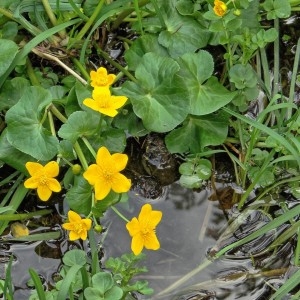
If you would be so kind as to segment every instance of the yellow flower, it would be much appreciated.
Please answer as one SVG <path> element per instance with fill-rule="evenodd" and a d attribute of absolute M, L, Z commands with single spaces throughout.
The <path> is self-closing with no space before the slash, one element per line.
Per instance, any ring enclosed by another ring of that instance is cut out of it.
<path fill-rule="evenodd" d="M 59 172 L 59 167 L 58 163 L 54 161 L 51 161 L 44 166 L 38 163 L 34 162 L 27 162 L 25 166 L 32 177 L 27 179 L 24 183 L 24 186 L 29 189 L 37 189 L 37 193 L 39 197 L 42 201 L 47 201 L 50 197 L 53 192 L 61 192 L 61 187 L 58 181 L 54 177 L 58 176 Z"/>
<path fill-rule="evenodd" d="M 153 211 L 150 204 L 145 204 L 142 208 L 138 218 L 134 217 L 131 221 L 126 224 L 126 227 L 131 237 L 132 237 L 131 248 L 134 254 L 137 255 L 141 253 L 144 247 L 151 250 L 156 250 L 160 248 L 160 244 L 155 233 L 155 229 L 158 224 L 161 220 L 162 216 L 162 211 Z"/>
<path fill-rule="evenodd" d="M 73 211 L 70 210 L 68 213 L 68 223 L 64 223 L 62 226 L 65 230 L 69 230 L 70 231 L 69 236 L 70 241 L 73 241 L 79 239 L 86 240 L 87 236 L 87 231 L 90 230 L 92 223 L 91 219 L 82 219 L 78 214 Z"/>
<path fill-rule="evenodd" d="M 105 87 L 95 87 L 92 93 L 92 98 L 86 98 L 83 102 L 83 104 L 92 109 L 101 113 L 109 116 L 112 117 L 116 116 L 118 112 L 117 109 L 123 106 L 127 100 L 128 98 L 124 96 L 115 96 L 111 95 L 109 88 Z"/>
<path fill-rule="evenodd" d="M 214 6 L 213 9 L 216 15 L 221 17 L 225 14 L 227 10 L 227 6 L 224 2 L 219 0 L 215 0 L 214 2 Z"/>
<path fill-rule="evenodd" d="M 92 71 L 90 72 L 91 82 L 91 86 L 95 88 L 96 87 L 108 87 L 113 84 L 114 81 L 116 77 L 116 75 L 112 74 L 107 74 L 107 72 L 106 68 L 101 67 L 96 70 L 98 71 Z"/>
<path fill-rule="evenodd" d="M 131 185 L 131 181 L 126 177 L 120 173 L 126 166 L 129 157 L 125 154 L 117 153 L 111 155 L 106 147 L 101 147 L 97 153 L 96 159 L 96 163 L 89 166 L 87 170 L 83 173 L 83 177 L 88 181 L 90 185 L 94 186 L 95 192 L 95 196 L 96 200 L 101 200 L 105 198 L 109 193 L 111 189 L 117 193 L 121 193 L 129 191 Z"/>

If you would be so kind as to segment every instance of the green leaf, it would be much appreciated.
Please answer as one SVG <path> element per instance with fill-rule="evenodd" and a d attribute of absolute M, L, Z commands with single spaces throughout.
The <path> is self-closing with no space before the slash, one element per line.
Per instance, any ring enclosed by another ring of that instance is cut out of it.
<path fill-rule="evenodd" d="M 38 160 L 47 161 L 52 159 L 57 154 L 58 140 L 55 136 L 52 136 L 51 132 L 43 126 L 40 122 L 43 111 L 46 106 L 51 103 L 52 98 L 50 92 L 40 87 L 33 86 L 35 87 L 30 87 L 24 90 L 23 95 L 20 99 L 19 102 L 9 109 L 6 114 L 7 130 L 7 138 L 10 144 L 19 150 L 33 157 Z"/>
<path fill-rule="evenodd" d="M 66 123 L 62 125 L 59 131 L 58 130 L 58 135 L 62 138 L 70 141 L 74 144 L 78 138 L 84 136 L 90 136 L 96 133 L 97 128 L 100 120 L 100 115 L 99 115 L 92 113 L 82 111 L 79 111 L 72 113 L 69 117 Z"/>
<path fill-rule="evenodd" d="M 166 49 L 158 43 L 158 39 L 157 35 L 151 34 L 146 34 L 135 40 L 128 50 L 125 53 L 125 58 L 129 68 L 129 70 L 135 70 L 138 66 L 144 54 L 151 52 L 155 53 L 160 56 L 164 57 L 168 57 L 168 53 Z"/>
<path fill-rule="evenodd" d="M 20 77 L 16 77 L 11 80 L 7 80 L 4 84 L 1 90 L 0 99 L 0 111 L 5 110 L 3 109 L 8 109 L 17 103 L 18 99 L 19 100 L 23 94 L 25 89 L 30 86 L 30 85 L 29 81 L 24 78 Z"/>
<path fill-rule="evenodd" d="M 75 182 L 73 187 L 69 189 L 69 190 L 66 194 L 66 198 L 65 198 L 70 208 L 71 209 L 80 214 L 88 215 L 90 211 L 91 207 L 92 195 L 92 188 L 86 180 L 80 175 L 75 177 Z"/>
<path fill-rule="evenodd" d="M 267 19 L 269 20 L 277 18 L 287 18 L 290 16 L 291 12 L 291 6 L 289 1 L 287 0 L 267 0 L 262 4 L 263 8 L 267 11 Z"/>
<path fill-rule="evenodd" d="M 4 39 L 0 39 L 0 50 L 1 48 L 0 57 L 0 76 L 2 76 L 6 71 L 9 67 L 12 62 L 18 51 L 18 47 L 16 43 L 10 40 Z"/>
<path fill-rule="evenodd" d="M 182 163 L 179 168 L 179 172 L 181 175 L 185 175 L 189 176 L 193 174 L 194 172 L 194 163 L 190 162 L 184 162 L 186 163 Z"/>
<path fill-rule="evenodd" d="M 85 265 L 87 261 L 86 259 L 86 255 L 85 251 L 78 249 L 73 249 L 69 251 L 68 251 L 63 255 L 62 260 L 65 265 L 71 267 L 74 265 L 79 265 L 83 266 Z"/>
<path fill-rule="evenodd" d="M 179 75 L 183 78 L 189 92 L 190 104 L 190 114 L 197 115 L 203 115 L 211 113 L 228 104 L 234 98 L 234 93 L 228 91 L 224 86 L 219 83 L 215 77 L 211 77 L 214 69 L 214 63 L 211 54 L 201 49 L 198 53 L 189 53 L 182 56 L 178 60 L 180 67 Z"/>
<path fill-rule="evenodd" d="M 211 176 L 212 165 L 210 161 L 206 159 L 199 159 L 197 163 L 199 163 L 198 164 L 195 169 L 195 172 L 198 177 L 203 180 L 206 180 L 210 178 Z"/>
<path fill-rule="evenodd" d="M 188 152 L 195 153 L 199 153 L 203 151 L 204 147 L 211 145 L 218 145 L 222 144 L 225 140 L 227 136 L 228 128 L 228 117 L 227 120 L 221 115 L 219 114 L 213 114 L 215 115 L 210 115 L 198 117 L 190 116 L 183 126 L 179 128 L 174 130 L 167 135 L 165 139 L 166 145 L 168 149 L 171 153 L 183 153 Z"/>
<path fill-rule="evenodd" d="M 141 63 L 137 68 L 135 73 L 138 83 L 126 82 L 122 88 L 122 93 L 130 98 L 135 114 L 142 119 L 144 125 L 149 131 L 164 132 L 172 130 L 184 120 L 188 113 L 187 92 L 183 80 L 174 74 L 179 70 L 179 66 L 173 59 L 159 56 L 154 53 L 148 53 L 143 56 Z"/>
<path fill-rule="evenodd" d="M 235 64 L 229 71 L 230 81 L 234 83 L 237 89 L 250 88 L 254 87 L 257 83 L 257 76 L 250 65 L 249 64 L 245 65 L 239 64 Z"/>
<path fill-rule="evenodd" d="M 103 295 L 110 289 L 111 289 L 114 283 L 113 279 L 111 274 L 106 272 L 99 272 L 92 276 L 92 281 L 93 287 L 97 288 L 102 294 Z"/>
<path fill-rule="evenodd" d="M 2 133 L 0 137 L 0 161 L 4 162 L 15 169 L 20 171 L 23 173 L 27 173 L 27 170 L 25 166 L 26 162 L 31 161 L 35 160 L 34 159 L 33 157 L 18 150 L 9 143 L 7 139 L 7 130 L 5 129 Z"/>
<path fill-rule="evenodd" d="M 186 175 L 181 175 L 181 176 L 179 180 L 180 184 L 184 187 L 192 189 L 195 188 L 200 188 L 202 185 L 202 180 L 196 175 L 190 175 L 192 176 Z"/>
<path fill-rule="evenodd" d="M 188 17 L 180 15 L 176 9 L 174 1 L 164 1 L 160 8 L 162 13 L 164 17 L 164 21 L 166 26 L 166 30 L 162 31 L 159 35 L 158 41 L 162 45 L 167 49 L 171 57 L 175 58 L 189 52 L 193 52 L 200 48 L 205 47 L 208 43 L 210 36 L 209 31 L 201 28 L 200 24 L 192 17 Z"/>

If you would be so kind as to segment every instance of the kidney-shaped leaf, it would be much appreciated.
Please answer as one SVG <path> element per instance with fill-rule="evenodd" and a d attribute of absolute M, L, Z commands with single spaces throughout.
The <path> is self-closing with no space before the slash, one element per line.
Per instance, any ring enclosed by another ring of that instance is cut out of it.
<path fill-rule="evenodd" d="M 0 76 L 4 74 L 5 72 L 9 67 L 18 51 L 18 47 L 16 43 L 10 40 L 4 39 L 0 39 L 0 47 L 1 51 L 0 56 Z"/>
<path fill-rule="evenodd" d="M 69 116 L 69 117 L 66 123 L 62 125 L 59 131 L 58 130 L 58 135 L 62 138 L 70 141 L 74 144 L 78 138 L 82 136 L 86 136 L 93 135 L 96 131 L 100 120 L 100 116 L 99 115 L 82 111 L 78 111 L 73 113 Z"/>
<path fill-rule="evenodd" d="M 51 103 L 52 97 L 50 92 L 40 87 L 33 86 L 25 89 L 23 95 L 17 103 L 7 111 L 6 117 L 7 127 L 7 138 L 10 144 L 22 152 L 30 155 L 38 160 L 47 161 L 52 159 L 56 155 L 58 147 L 58 139 L 50 134 L 52 133 L 40 123 L 43 113 L 44 108 Z"/>
<path fill-rule="evenodd" d="M 186 118 L 189 108 L 187 93 L 183 80 L 175 74 L 179 70 L 179 66 L 172 58 L 161 57 L 153 53 L 148 53 L 143 56 L 141 63 L 137 68 L 135 73 L 138 83 L 126 82 L 122 88 L 122 93 L 130 98 L 134 112 L 138 117 L 142 119 L 145 128 L 151 131 L 162 132 L 166 132 L 172 130 Z"/>
<path fill-rule="evenodd" d="M 168 150 L 172 153 L 183 153 L 188 152 L 195 153 L 199 153 L 203 151 L 204 147 L 211 145 L 219 145 L 223 143 L 227 136 L 228 130 L 228 121 L 226 121 L 224 117 L 217 114 L 211 115 L 198 117 L 190 116 L 187 122 L 183 126 L 179 128 L 174 130 L 166 136 L 165 140 Z"/>
<path fill-rule="evenodd" d="M 195 115 L 205 115 L 216 111 L 230 102 L 234 98 L 234 93 L 230 92 L 222 85 L 218 81 L 215 77 L 211 77 L 214 68 L 213 57 L 206 51 L 202 50 L 197 53 L 187 53 L 177 60 L 180 66 L 180 76 L 184 78 L 187 87 L 189 91 L 190 105 L 189 113 Z"/>

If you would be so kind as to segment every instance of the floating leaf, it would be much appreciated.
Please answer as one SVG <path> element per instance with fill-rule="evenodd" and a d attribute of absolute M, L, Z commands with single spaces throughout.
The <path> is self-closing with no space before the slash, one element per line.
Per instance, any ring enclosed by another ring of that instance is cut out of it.
<path fill-rule="evenodd" d="M 23 95 L 17 104 L 16 104 L 8 110 L 6 115 L 7 129 L 7 138 L 10 144 L 22 152 L 30 155 L 38 160 L 47 161 L 52 159 L 57 154 L 58 139 L 52 135 L 50 131 L 44 127 L 40 122 L 46 106 L 51 103 L 52 97 L 50 92 L 40 87 L 32 86 L 24 90 Z"/>
<path fill-rule="evenodd" d="M 23 224 L 19 222 L 15 222 L 10 225 L 10 227 L 11 233 L 13 237 L 17 238 L 27 236 L 29 235 L 29 231 L 27 227 Z"/>

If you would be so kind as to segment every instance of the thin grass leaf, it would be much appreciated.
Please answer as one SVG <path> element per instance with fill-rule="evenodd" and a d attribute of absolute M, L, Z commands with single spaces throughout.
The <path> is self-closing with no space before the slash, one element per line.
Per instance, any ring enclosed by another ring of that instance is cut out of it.
<path fill-rule="evenodd" d="M 39 300 L 46 300 L 46 297 L 43 285 L 41 281 L 39 276 L 35 270 L 31 268 L 29 268 L 29 273 L 32 279 L 36 290 L 39 298 Z"/>
<path fill-rule="evenodd" d="M 13 299 L 13 285 L 11 275 L 12 261 L 13 263 L 13 257 L 11 254 L 8 265 L 7 266 L 5 277 L 5 281 L 3 289 L 4 299 L 9 298 L 5 295 L 7 295 L 7 290 L 8 292 L 9 297 L 10 295 L 10 299 Z"/>
<path fill-rule="evenodd" d="M 29 234 L 31 235 L 15 238 L 8 238 L 4 240 L 6 241 L 21 241 L 25 242 L 32 241 L 38 241 L 51 240 L 55 240 L 59 238 L 61 234 L 60 232 L 45 232 L 47 233 Z M 5 239 L 1 239 L 3 240 Z"/>
<path fill-rule="evenodd" d="M 286 295 L 299 284 L 300 280 L 300 270 L 299 270 L 291 276 L 271 297 L 269 300 L 280 300 L 284 298 L 284 296 L 288 296 Z"/>
<path fill-rule="evenodd" d="M 77 273 L 79 272 L 82 267 L 81 265 L 77 265 L 75 264 L 69 269 L 66 275 L 61 284 L 59 292 L 57 296 L 57 299 L 67 299 L 67 296 L 69 292 L 71 286 L 75 278 Z"/>
<path fill-rule="evenodd" d="M 268 127 L 263 124 L 257 122 L 257 121 L 250 119 L 231 110 L 226 107 L 224 107 L 221 109 L 246 123 L 256 128 L 272 137 L 272 138 L 278 142 L 288 150 L 294 157 L 297 162 L 299 167 L 300 167 L 300 158 L 298 150 L 294 148 L 292 144 L 285 138 L 276 132 L 272 129 Z"/>
<path fill-rule="evenodd" d="M 18 53 L 15 57 L 12 63 L 5 73 L 1 76 L 0 81 L 0 88 L 1 88 L 7 78 L 12 71 L 16 66 L 19 63 L 25 58 L 32 49 L 40 43 L 44 41 L 56 33 L 68 27 L 80 22 L 82 20 L 80 19 L 74 19 L 49 29 L 39 34 L 24 46 L 24 48 L 20 51 Z"/>

